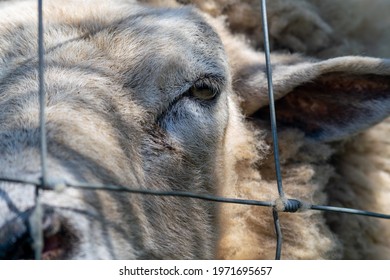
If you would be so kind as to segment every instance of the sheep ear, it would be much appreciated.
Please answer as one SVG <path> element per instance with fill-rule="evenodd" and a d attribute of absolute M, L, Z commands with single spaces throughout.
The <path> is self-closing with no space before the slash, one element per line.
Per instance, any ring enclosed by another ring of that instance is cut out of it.
<path fill-rule="evenodd" d="M 286 58 L 274 57 L 273 74 L 276 114 L 279 125 L 298 128 L 304 131 L 307 136 L 326 141 L 338 140 L 359 132 L 379 122 L 390 115 L 390 60 L 361 57 L 341 57 L 318 62 L 312 61 L 306 61 L 302 58 L 296 57 Z M 241 98 L 243 112 L 253 118 L 268 119 L 269 115 L 266 76 L 264 64 L 258 63 L 251 65 L 243 65 L 240 71 L 233 74 L 235 90 Z"/>

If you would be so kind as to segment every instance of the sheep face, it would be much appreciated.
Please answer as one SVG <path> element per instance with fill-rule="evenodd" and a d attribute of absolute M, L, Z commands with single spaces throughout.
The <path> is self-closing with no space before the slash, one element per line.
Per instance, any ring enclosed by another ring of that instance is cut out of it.
<path fill-rule="evenodd" d="M 48 162 L 49 181 L 56 183 L 87 182 L 118 185 L 164 191 L 173 190 L 215 194 L 223 173 L 222 150 L 228 118 L 230 80 L 228 67 L 221 41 L 213 30 L 197 12 L 187 8 L 178 10 L 143 8 L 131 3 L 125 5 L 97 4 L 93 2 L 85 4 L 74 3 L 48 4 L 45 8 L 46 69 Z M 217 237 L 215 206 L 189 199 L 148 197 L 100 191 L 84 191 L 68 188 L 60 193 L 46 190 L 41 192 L 44 221 L 44 258 L 98 259 L 103 258 L 212 258 Z M 2 9 L 1 40 L 1 126 L 0 130 L 1 176 L 36 180 L 40 178 L 37 69 L 35 23 L 35 5 L 23 3 L 23 10 L 18 4 Z M 34 190 L 32 186 L 1 183 L 0 192 L 1 257 L 6 258 L 28 258 L 32 256 L 26 240 L 29 236 L 25 226 L 34 204 Z"/>

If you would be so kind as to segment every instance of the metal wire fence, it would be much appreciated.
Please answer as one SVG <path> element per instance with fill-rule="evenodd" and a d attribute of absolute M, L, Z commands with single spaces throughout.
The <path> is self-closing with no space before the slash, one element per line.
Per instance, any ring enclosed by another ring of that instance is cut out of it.
<path fill-rule="evenodd" d="M 40 180 L 23 180 L 15 178 L 0 177 L 0 181 L 18 184 L 26 184 L 35 186 L 35 205 L 29 219 L 29 227 L 34 251 L 35 259 L 41 259 L 44 244 L 42 224 L 43 214 L 40 198 L 40 190 L 54 190 L 65 187 L 84 189 L 102 190 L 156 196 L 170 196 L 191 198 L 196 199 L 219 203 L 226 203 L 248 205 L 260 207 L 269 207 L 273 209 L 273 216 L 276 238 L 275 260 L 281 259 L 282 253 L 283 237 L 279 217 L 279 212 L 296 212 L 304 206 L 305 209 L 322 211 L 343 213 L 359 215 L 385 219 L 390 219 L 390 215 L 349 208 L 338 207 L 319 205 L 314 205 L 295 199 L 287 199 L 284 194 L 281 171 L 281 166 L 279 156 L 278 140 L 274 99 L 272 77 L 272 72 L 269 41 L 266 0 L 261 0 L 261 14 L 263 27 L 264 45 L 268 86 L 268 93 L 270 104 L 270 115 L 276 176 L 277 187 L 279 195 L 279 200 L 284 204 L 281 210 L 276 201 L 265 201 L 246 199 L 230 198 L 192 192 L 172 191 L 159 191 L 115 185 L 104 185 L 83 183 L 60 185 L 54 185 L 49 182 L 47 178 L 47 154 L 45 109 L 46 99 L 44 84 L 44 56 L 45 52 L 44 47 L 43 32 L 44 28 L 43 23 L 42 0 L 38 0 L 38 48 L 39 90 L 40 118 L 39 122 L 40 128 L 40 146 L 41 176 Z"/>

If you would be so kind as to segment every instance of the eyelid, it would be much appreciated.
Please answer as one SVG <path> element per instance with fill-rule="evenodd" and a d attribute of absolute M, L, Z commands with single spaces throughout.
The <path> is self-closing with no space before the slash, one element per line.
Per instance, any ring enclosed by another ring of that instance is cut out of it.
<path fill-rule="evenodd" d="M 206 76 L 202 77 L 193 83 L 192 87 L 202 88 L 206 88 L 209 89 L 217 95 L 219 95 L 222 91 L 225 84 L 226 79 L 224 77 L 216 75 L 204 75 Z"/>

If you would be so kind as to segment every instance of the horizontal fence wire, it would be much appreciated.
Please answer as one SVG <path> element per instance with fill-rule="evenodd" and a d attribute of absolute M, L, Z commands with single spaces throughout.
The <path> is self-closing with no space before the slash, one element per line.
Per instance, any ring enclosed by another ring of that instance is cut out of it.
<path fill-rule="evenodd" d="M 37 181 L 33 180 L 25 180 L 16 178 L 0 177 L 0 181 L 15 184 L 19 184 L 35 187 L 35 206 L 29 220 L 32 240 L 36 259 L 41 259 L 42 255 L 43 241 L 42 218 L 42 209 L 40 199 L 40 192 L 44 190 L 56 191 L 60 193 L 66 188 L 76 188 L 88 191 L 94 191 L 98 190 L 103 191 L 125 192 L 131 194 L 176 197 L 204 200 L 219 203 L 227 203 L 272 208 L 272 212 L 276 235 L 276 248 L 275 259 L 281 259 L 282 245 L 282 234 L 279 216 L 278 212 L 317 211 L 342 213 L 365 216 L 390 220 L 390 215 L 362 210 L 332 206 L 314 205 L 295 199 L 287 199 L 284 194 L 280 166 L 276 119 L 272 81 L 272 70 L 270 56 L 269 36 L 268 32 L 266 0 L 261 0 L 261 14 L 263 26 L 264 46 L 264 50 L 266 61 L 266 68 L 268 87 L 268 93 L 270 101 L 270 114 L 273 143 L 276 176 L 279 198 L 274 201 L 267 201 L 239 198 L 230 198 L 201 193 L 177 191 L 159 191 L 142 188 L 130 188 L 125 186 L 81 183 L 68 183 L 53 185 L 48 181 L 47 166 L 47 152 L 45 120 L 45 115 L 46 97 L 44 85 L 44 62 L 43 17 L 42 0 L 38 0 L 38 61 L 39 83 L 40 122 L 41 172 L 41 179 Z M 279 201 L 283 202 L 283 209 L 277 206 Z"/>
<path fill-rule="evenodd" d="M 192 192 L 176 191 L 159 191 L 140 188 L 130 188 L 125 186 L 100 184 L 78 183 L 67 183 L 55 185 L 49 185 L 44 188 L 41 184 L 41 181 L 15 179 L 7 177 L 0 177 L 0 181 L 17 184 L 20 184 L 32 186 L 38 186 L 39 188 L 58 192 L 59 193 L 66 188 L 74 188 L 95 191 L 108 191 L 123 192 L 135 194 L 172 197 L 179 197 L 196 199 L 216 202 L 246 205 L 250 206 L 271 207 L 276 207 L 278 203 L 279 199 L 272 201 L 265 201 L 249 199 L 236 198 L 232 198 Z M 286 206 L 291 202 L 295 204 L 295 202 L 299 202 L 300 207 L 295 208 L 292 210 L 288 208 L 281 209 L 282 212 L 297 212 L 301 211 L 314 210 L 330 212 L 334 212 L 367 216 L 375 218 L 390 219 L 390 214 L 385 214 L 368 211 L 349 208 L 337 207 L 333 206 L 315 205 L 294 199 L 286 199 Z"/>

